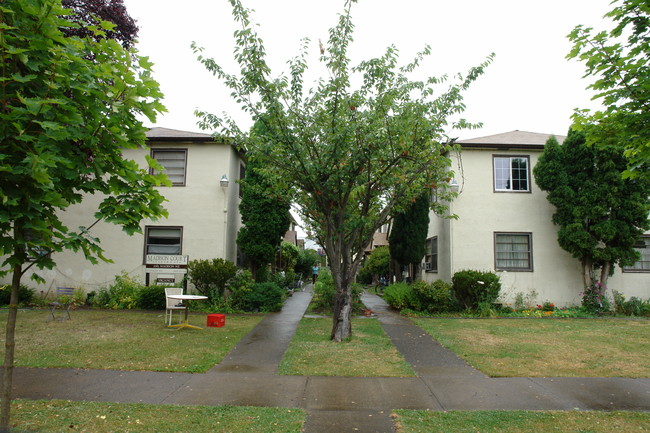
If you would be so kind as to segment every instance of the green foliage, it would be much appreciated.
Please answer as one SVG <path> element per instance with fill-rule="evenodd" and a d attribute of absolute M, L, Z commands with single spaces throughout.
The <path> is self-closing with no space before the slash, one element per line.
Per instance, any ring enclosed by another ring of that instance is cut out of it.
<path fill-rule="evenodd" d="M 28 305 L 33 301 L 35 294 L 35 290 L 26 286 L 21 284 L 18 291 L 18 300 L 19 304 Z M 11 286 L 5 285 L 0 287 L 0 305 L 8 305 L 10 302 L 10 296 Z"/>
<path fill-rule="evenodd" d="M 263 127 L 244 133 L 232 119 L 199 112 L 202 127 L 218 131 L 263 159 L 263 171 L 267 179 L 291 193 L 291 198 L 301 210 L 304 222 L 326 250 L 341 300 L 348 297 L 364 251 L 376 231 L 393 211 L 406 206 L 432 183 L 439 183 L 441 200 L 430 204 L 439 214 L 446 210 L 446 201 L 454 196 L 443 181 L 451 176 L 446 152 L 451 148 L 446 132 L 452 128 L 464 128 L 472 125 L 463 119 L 451 123 L 464 109 L 462 93 L 482 74 L 493 56 L 466 74 L 455 74 L 450 84 L 447 76 L 414 80 L 412 74 L 432 52 L 428 45 L 409 63 L 399 67 L 398 50 L 391 45 L 381 57 L 359 62 L 353 67 L 347 51 L 352 40 L 353 26 L 350 13 L 351 2 L 346 3 L 346 8 L 321 50 L 320 62 L 326 71 L 310 90 L 304 87 L 309 46 L 305 39 L 300 53 L 289 62 L 290 76 L 281 75 L 274 77 L 265 57 L 266 50 L 247 9 L 237 0 L 231 0 L 234 18 L 241 27 L 235 34 L 234 56 L 239 65 L 239 75 L 229 74 L 213 59 L 203 56 L 201 48 L 193 46 L 200 62 L 230 88 L 234 99 Z M 333 322 L 340 325 L 332 335 L 337 342 L 346 339 L 351 331 L 349 315 Z"/>
<path fill-rule="evenodd" d="M 252 290 L 252 288 L 255 283 L 252 274 L 249 270 L 238 270 L 235 276 L 233 277 L 227 282 L 226 287 L 228 295 L 225 300 L 229 308 L 238 311 L 242 311 L 245 309 L 247 296 Z M 213 303 L 218 301 L 221 302 L 221 300 L 215 300 Z"/>
<path fill-rule="evenodd" d="M 452 279 L 452 283 L 454 294 L 459 303 L 465 308 L 470 309 L 475 309 L 479 307 L 479 303 L 484 302 L 491 304 L 497 301 L 501 287 L 501 283 L 499 277 L 493 272 L 486 272 L 471 270 L 464 270 L 455 273 Z"/>
<path fill-rule="evenodd" d="M 643 316 L 650 317 L 650 300 L 642 300 L 636 297 L 632 297 L 628 300 L 619 292 L 613 291 L 615 310 L 617 313 L 629 316 Z"/>
<path fill-rule="evenodd" d="M 290 270 L 285 272 L 278 272 L 271 275 L 270 281 L 273 282 L 283 289 L 292 289 L 297 287 L 297 283 L 300 277 L 296 272 Z"/>
<path fill-rule="evenodd" d="M 417 281 L 412 284 L 411 287 L 415 296 L 418 300 L 421 307 L 421 311 L 425 311 L 433 313 L 437 313 L 454 311 L 458 309 L 457 302 L 454 296 L 451 284 L 439 279 L 431 283 L 423 281 Z"/>
<path fill-rule="evenodd" d="M 276 284 L 271 282 L 265 283 L 256 283 L 252 286 L 250 291 L 246 293 L 245 297 L 244 306 L 245 311 L 260 312 L 273 312 L 281 310 L 285 297 L 285 291 Z"/>
<path fill-rule="evenodd" d="M 197 260 L 193 260 L 188 263 L 188 276 L 189 280 L 194 286 L 199 293 L 212 299 L 218 298 L 222 297 L 227 281 L 237 274 L 237 267 L 231 262 L 220 258 L 209 260 L 205 259 Z"/>
<path fill-rule="evenodd" d="M 120 275 L 115 277 L 115 282 L 107 288 L 102 288 L 92 299 L 94 306 L 102 308 L 117 309 L 134 309 L 138 307 L 139 293 L 146 287 L 142 284 L 126 273 Z"/>
<path fill-rule="evenodd" d="M 616 264 L 624 265 L 632 263 L 639 258 L 634 246 L 641 235 L 650 227 L 648 216 L 650 209 L 648 193 L 650 182 L 643 179 L 623 179 L 621 175 L 626 166 L 622 147 L 608 142 L 595 147 L 588 145 L 583 132 L 571 130 L 561 147 L 553 137 L 546 144 L 545 149 L 534 169 L 535 180 L 541 189 L 548 192 L 547 199 L 556 208 L 551 221 L 558 226 L 558 244 L 581 262 L 587 276 L 593 273 L 594 269 L 601 268 L 600 282 L 604 284 Z M 589 280 L 584 281 L 585 286 L 590 285 L 597 279 L 592 275 Z"/>
<path fill-rule="evenodd" d="M 624 0 L 613 2 L 617 5 L 605 16 L 612 20 L 614 27 L 609 30 L 596 32 L 591 28 L 579 25 L 567 36 L 574 45 L 567 58 L 576 58 L 585 63 L 586 71 L 584 75 L 594 77 L 594 82 L 587 87 L 597 92 L 592 99 L 599 99 L 605 109 L 592 113 L 587 110 L 579 110 L 572 116 L 579 125 L 599 124 L 599 128 L 588 135 L 588 143 L 597 145 L 604 140 L 613 140 L 623 147 L 628 161 L 628 170 L 626 176 L 650 178 L 650 172 L 648 164 L 650 160 L 650 135 L 648 128 L 650 121 L 650 112 L 648 105 L 650 98 L 650 70 L 647 62 L 650 57 L 650 45 L 648 41 L 650 30 L 650 11 L 647 0 Z"/>
<path fill-rule="evenodd" d="M 429 206 L 430 198 L 428 192 L 421 195 L 404 211 L 395 214 L 389 240 L 390 257 L 398 263 L 403 266 L 411 264 L 419 264 L 426 253 L 425 246 L 429 223 Z"/>
<path fill-rule="evenodd" d="M 610 311 L 611 305 L 606 293 L 606 288 L 597 281 L 589 286 L 581 293 L 582 301 L 581 305 L 583 310 L 592 314 L 601 314 Z"/>
<path fill-rule="evenodd" d="M 336 291 L 332 275 L 330 270 L 326 268 L 321 268 L 316 282 L 313 289 L 314 295 L 312 301 L 312 308 L 317 311 L 329 311 L 333 308 Z"/>
<path fill-rule="evenodd" d="M 320 263 L 320 257 L 316 251 L 312 249 L 305 249 L 299 251 L 299 256 L 295 268 L 295 272 L 299 274 L 304 279 L 310 279 L 312 274 L 312 268 L 315 264 Z"/>
<path fill-rule="evenodd" d="M 165 286 L 159 285 L 153 285 L 151 286 L 144 286 L 139 289 L 137 295 L 137 305 L 139 309 L 150 310 L 164 310 L 166 306 Z"/>
<path fill-rule="evenodd" d="M 383 293 L 383 298 L 388 305 L 398 310 L 402 310 L 407 308 L 412 309 L 415 298 L 411 286 L 404 282 L 399 282 L 387 286 Z"/>
<path fill-rule="evenodd" d="M 358 275 L 359 282 L 369 284 L 381 277 L 388 277 L 390 260 L 390 252 L 388 247 L 384 246 L 381 246 L 374 249 L 366 260 Z"/>
<path fill-rule="evenodd" d="M 157 113 L 165 109 L 158 100 L 163 96 L 151 75 L 151 64 L 111 39 L 65 37 L 60 30 L 72 25 L 62 18 L 63 10 L 57 1 L 27 0 L 2 1 L 2 43 L 0 49 L 3 67 L 1 71 L 0 118 L 0 254 L 3 258 L 0 274 L 4 274 L 28 263 L 28 267 L 53 268 L 56 255 L 47 253 L 67 250 L 80 251 L 91 263 L 103 258 L 100 240 L 92 236 L 88 228 L 97 219 L 121 225 L 128 234 L 141 231 L 140 220 L 167 215 L 162 205 L 164 198 L 154 187 L 164 182 L 165 176 L 152 175 L 133 161 L 123 158 L 122 150 L 144 147 L 146 129 L 140 120 L 143 115 L 153 122 Z M 102 198 L 94 217 L 83 227 L 67 227 L 60 218 L 65 209 L 93 193 Z M 95 31 L 102 33 L 103 22 Z"/>
<path fill-rule="evenodd" d="M 293 244 L 282 240 L 280 253 L 277 257 L 277 262 L 278 268 L 287 271 L 293 271 L 298 261 L 299 255 L 299 249 Z"/>
<path fill-rule="evenodd" d="M 289 203 L 285 194 L 276 190 L 275 185 L 266 180 L 259 168 L 259 163 L 257 158 L 249 152 L 246 170 L 246 176 L 241 182 L 242 197 L 239 206 L 243 225 L 237 236 L 237 243 L 254 271 L 272 262 L 285 233 L 290 225 Z M 263 127 L 259 123 L 254 127 Z"/>

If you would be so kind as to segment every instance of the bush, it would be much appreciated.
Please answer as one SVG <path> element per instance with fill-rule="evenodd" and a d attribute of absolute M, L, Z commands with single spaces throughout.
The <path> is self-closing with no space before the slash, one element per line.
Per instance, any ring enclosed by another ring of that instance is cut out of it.
<path fill-rule="evenodd" d="M 401 310 L 408 308 L 418 310 L 413 307 L 415 296 L 411 287 L 405 282 L 400 282 L 387 286 L 383 293 L 383 298 L 387 304 L 396 309 Z"/>
<path fill-rule="evenodd" d="M 93 305 L 101 308 L 120 309 L 133 309 L 138 307 L 138 298 L 140 292 L 145 286 L 137 281 L 124 272 L 120 275 L 115 277 L 115 282 L 108 288 L 102 288 L 92 299 Z"/>
<path fill-rule="evenodd" d="M 417 299 L 422 309 L 418 311 L 439 312 L 447 312 L 457 310 L 457 303 L 454 296 L 451 284 L 447 283 L 442 280 L 437 280 L 432 283 L 428 283 L 424 281 L 420 281 L 414 282 L 411 286 L 414 295 Z"/>
<path fill-rule="evenodd" d="M 270 282 L 265 283 L 257 283 L 253 285 L 250 291 L 245 294 L 245 305 L 244 309 L 247 311 L 272 312 L 279 311 L 283 305 L 285 292 L 277 284 Z"/>
<path fill-rule="evenodd" d="M 217 310 L 221 310 L 225 307 L 231 308 L 234 311 L 244 311 L 246 304 L 246 299 L 255 284 L 252 274 L 249 270 L 239 270 L 234 277 L 229 280 L 226 285 L 226 293 L 225 300 L 214 300 L 213 303 L 217 308 Z"/>
<path fill-rule="evenodd" d="M 381 246 L 374 249 L 366 260 L 363 267 L 358 274 L 358 282 L 365 284 L 370 284 L 378 281 L 383 277 L 387 277 L 389 273 L 390 253 L 388 246 Z"/>
<path fill-rule="evenodd" d="M 334 284 L 333 278 L 329 269 L 324 268 L 320 270 L 316 283 L 313 289 L 314 294 L 312 300 L 312 309 L 316 311 L 329 311 L 333 308 L 336 291 Z"/>
<path fill-rule="evenodd" d="M 581 295 L 582 297 L 582 308 L 585 312 L 593 314 L 601 314 L 610 311 L 610 302 L 606 295 L 606 287 L 602 286 L 599 282 L 596 282 L 587 287 Z"/>
<path fill-rule="evenodd" d="M 193 260 L 188 263 L 188 279 L 193 284 L 197 291 L 211 300 L 222 297 L 227 281 L 236 275 L 237 269 L 234 263 L 220 258 L 209 260 Z"/>
<path fill-rule="evenodd" d="M 138 308 L 146 310 L 162 310 L 166 309 L 166 305 L 165 286 L 155 285 L 154 286 L 142 287 L 137 294 L 137 300 Z"/>
<path fill-rule="evenodd" d="M 471 309 L 477 309 L 480 303 L 492 303 L 496 302 L 501 288 L 501 284 L 498 276 L 491 272 L 485 272 L 470 270 L 464 270 L 455 273 L 452 279 L 453 292 L 458 301 L 464 308 Z"/>
<path fill-rule="evenodd" d="M 32 289 L 26 286 L 21 284 L 18 291 L 18 304 L 30 304 L 34 297 L 35 293 L 34 289 Z M 11 285 L 4 286 L 0 286 L 0 305 L 7 305 L 10 303 Z"/>
<path fill-rule="evenodd" d="M 616 312 L 622 314 L 629 316 L 650 316 L 650 300 L 642 300 L 636 297 L 632 297 L 628 300 L 619 292 L 613 290 L 614 303 Z"/>

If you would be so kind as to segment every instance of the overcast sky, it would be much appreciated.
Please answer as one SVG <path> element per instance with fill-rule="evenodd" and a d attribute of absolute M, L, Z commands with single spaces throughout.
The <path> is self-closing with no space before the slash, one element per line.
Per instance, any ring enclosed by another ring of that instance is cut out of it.
<path fill-rule="evenodd" d="M 599 28 L 608 26 L 602 17 L 610 8 L 608 0 L 398 0 L 361 0 L 353 6 L 354 42 L 349 53 L 353 64 L 382 54 L 387 46 L 393 44 L 400 50 L 401 63 L 405 64 L 428 43 L 433 47 L 433 54 L 420 70 L 428 75 L 454 74 L 479 64 L 491 52 L 497 53 L 494 62 L 466 94 L 466 119 L 484 124 L 483 129 L 451 133 L 454 137 L 471 138 L 515 130 L 560 134 L 566 134 L 574 107 L 595 107 L 590 100 L 592 93 L 585 89 L 589 81 L 583 78 L 584 64 L 564 59 L 571 46 L 566 36 L 576 24 L 584 24 Z M 200 132 L 193 113 L 196 108 L 217 114 L 227 112 L 247 128 L 251 122 L 230 98 L 229 91 L 198 62 L 190 47 L 192 40 L 205 48 L 205 55 L 214 58 L 231 72 L 238 71 L 232 59 L 234 23 L 229 2 L 224 0 L 123 0 L 130 15 L 139 22 L 139 54 L 149 56 L 154 63 L 155 76 L 165 95 L 164 103 L 169 111 L 158 119 L 156 126 Z M 328 40 L 328 29 L 336 24 L 337 14 L 343 10 L 344 0 L 244 0 L 244 5 L 255 10 L 254 21 L 258 23 L 274 76 L 287 71 L 286 61 L 298 53 L 301 37 L 312 39 L 312 65 L 318 66 L 318 39 Z"/>

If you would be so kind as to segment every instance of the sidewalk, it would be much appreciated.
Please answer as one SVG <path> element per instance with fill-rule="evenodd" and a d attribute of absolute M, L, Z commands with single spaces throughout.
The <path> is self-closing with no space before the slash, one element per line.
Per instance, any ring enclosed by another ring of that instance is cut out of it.
<path fill-rule="evenodd" d="M 17 368 L 14 373 L 14 394 L 16 398 L 77 400 L 189 405 L 229 405 L 301 408 L 308 412 L 305 433 L 336 432 L 392 432 L 391 409 L 465 410 L 650 410 L 650 379 L 600 378 L 490 378 L 467 364 L 452 352 L 444 348 L 408 319 L 389 311 L 381 298 L 366 294 L 362 301 L 376 313 L 381 324 L 395 346 L 413 367 L 418 377 L 410 378 L 390 378 L 277 376 L 277 367 L 311 298 L 311 290 L 293 294 L 280 313 L 269 314 L 245 338 L 241 340 L 222 362 L 204 374 L 65 369 L 41 369 Z"/>

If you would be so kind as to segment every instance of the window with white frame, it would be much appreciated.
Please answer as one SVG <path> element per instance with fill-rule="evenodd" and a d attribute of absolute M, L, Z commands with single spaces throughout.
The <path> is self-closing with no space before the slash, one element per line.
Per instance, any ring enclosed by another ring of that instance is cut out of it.
<path fill-rule="evenodd" d="M 182 251 L 182 227 L 146 227 L 145 232 L 145 255 L 151 254 L 168 255 L 180 255 Z"/>
<path fill-rule="evenodd" d="M 438 237 L 433 237 L 426 240 L 425 249 L 426 249 L 425 256 L 424 266 L 424 270 L 430 272 L 438 272 Z"/>
<path fill-rule="evenodd" d="M 152 149 L 151 156 L 164 168 L 164 172 L 172 183 L 173 186 L 181 186 L 185 185 L 186 177 L 186 171 L 187 149 Z M 151 170 L 155 173 L 157 171 Z"/>
<path fill-rule="evenodd" d="M 623 270 L 626 272 L 650 272 L 650 235 L 643 235 L 637 242 L 633 247 L 640 253 L 640 258 L 633 265 L 624 267 Z"/>
<path fill-rule="evenodd" d="M 494 180 L 494 190 L 498 192 L 530 192 L 530 181 L 529 160 L 529 156 L 493 156 Z"/>
<path fill-rule="evenodd" d="M 520 271 L 533 271 L 532 246 L 532 233 L 494 233 L 495 253 L 495 270 Z"/>

